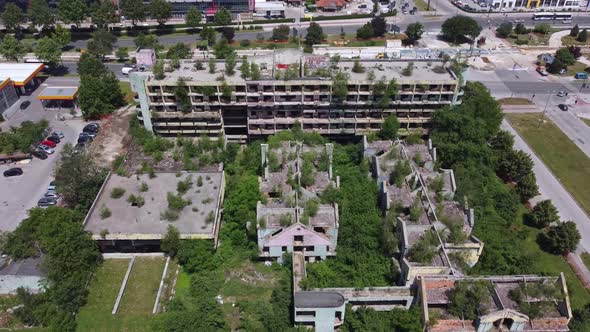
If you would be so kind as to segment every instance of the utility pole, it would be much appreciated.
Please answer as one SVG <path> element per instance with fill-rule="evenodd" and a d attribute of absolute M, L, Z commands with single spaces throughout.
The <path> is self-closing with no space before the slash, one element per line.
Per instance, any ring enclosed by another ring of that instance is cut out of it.
<path fill-rule="evenodd" d="M 549 101 L 550 101 L 553 92 L 554 93 L 556 92 L 554 91 L 547 91 L 548 95 L 544 109 L 542 115 L 542 120 L 541 118 L 538 125 L 538 129 L 540 127 L 541 123 L 545 121 L 545 116 Z"/>

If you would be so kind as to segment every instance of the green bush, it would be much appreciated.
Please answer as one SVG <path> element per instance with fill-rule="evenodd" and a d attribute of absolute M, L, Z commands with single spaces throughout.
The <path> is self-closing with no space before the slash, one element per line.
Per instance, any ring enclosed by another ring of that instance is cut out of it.
<path fill-rule="evenodd" d="M 116 187 L 112 189 L 110 194 L 111 198 L 117 199 L 122 197 L 125 193 L 126 191 L 125 189 L 118 187 Z"/>

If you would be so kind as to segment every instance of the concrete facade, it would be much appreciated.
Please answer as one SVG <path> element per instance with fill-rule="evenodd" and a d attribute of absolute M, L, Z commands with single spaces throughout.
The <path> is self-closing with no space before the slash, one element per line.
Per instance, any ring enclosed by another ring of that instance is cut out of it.
<path fill-rule="evenodd" d="M 9 79 L 5 79 L 4 81 L 0 83 L 0 117 L 2 117 L 5 111 L 11 107 L 19 98 L 16 92 L 13 82 Z"/>
<path fill-rule="evenodd" d="M 215 137 L 222 133 L 230 141 L 243 142 L 268 136 L 300 124 L 304 131 L 315 132 L 334 138 L 362 135 L 379 130 L 385 118 L 394 113 L 401 123 L 401 133 L 416 132 L 428 132 L 432 115 L 437 109 L 459 103 L 462 94 L 458 78 L 447 68 L 443 68 L 439 62 L 416 62 L 411 76 L 401 75 L 410 62 L 404 61 L 362 61 L 365 73 L 356 73 L 351 70 L 353 62 L 348 60 L 332 65 L 324 61 L 313 61 L 317 56 L 306 56 L 278 52 L 248 58 L 260 67 L 260 80 L 242 79 L 238 71 L 234 76 L 224 75 L 225 63 L 217 62 L 215 72 L 210 74 L 208 70 L 196 70 L 192 61 L 182 62 L 181 68 L 165 73 L 164 79 L 156 80 L 152 73 L 130 73 L 133 90 L 138 93 L 142 111 L 138 116 L 147 129 L 164 136 L 194 136 L 207 135 Z M 333 79 L 319 76 L 328 69 L 342 72 L 348 76 L 345 101 L 337 102 L 333 94 Z M 393 79 L 397 82 L 399 92 L 385 105 L 376 105 L 381 96 L 374 94 L 373 86 L 378 82 L 388 82 Z M 178 101 L 175 94 L 178 81 L 183 79 L 190 99 L 190 108 L 184 112 L 179 111 Z M 376 78 L 371 79 L 369 72 Z"/>

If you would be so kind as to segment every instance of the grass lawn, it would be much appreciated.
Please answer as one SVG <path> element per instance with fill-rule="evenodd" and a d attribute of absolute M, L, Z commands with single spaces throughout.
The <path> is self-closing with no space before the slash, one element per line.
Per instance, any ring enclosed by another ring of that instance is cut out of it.
<path fill-rule="evenodd" d="M 151 315 L 155 303 L 156 297 L 165 263 L 165 258 L 161 257 L 137 257 L 129 279 L 129 280 L 122 299 L 118 314 L 125 315 Z"/>
<path fill-rule="evenodd" d="M 509 98 L 504 98 L 497 100 L 503 105 L 531 105 L 533 104 L 530 100 L 526 98 L 512 97 L 507 97 Z"/>
<path fill-rule="evenodd" d="M 590 268 L 590 254 L 588 253 L 583 253 L 581 256 L 581 258 L 584 263 L 589 270 Z"/>
<path fill-rule="evenodd" d="M 128 103 L 130 103 L 132 101 L 135 94 L 131 91 L 131 87 L 129 82 L 125 82 L 119 81 L 119 85 L 124 96 L 124 100 Z"/>
<path fill-rule="evenodd" d="M 584 42 L 580 42 L 575 39 L 577 38 L 568 35 L 561 37 L 561 41 L 563 46 L 575 45 L 580 46 L 586 46 L 590 45 L 590 44 L 588 41 Z"/>
<path fill-rule="evenodd" d="M 191 278 L 189 274 L 184 271 L 185 270 L 181 268 L 179 274 L 176 284 L 176 289 L 175 296 L 184 296 L 189 293 L 190 283 Z"/>
<path fill-rule="evenodd" d="M 572 65 L 567 67 L 567 74 L 566 72 L 565 76 L 572 76 L 579 72 L 584 72 L 585 70 L 588 66 L 585 64 L 579 61 L 576 61 L 576 63 Z"/>
<path fill-rule="evenodd" d="M 427 11 L 428 4 L 428 0 L 414 0 L 413 2 L 416 7 L 417 7 L 418 11 Z M 430 1 L 430 7 L 428 11 L 434 11 L 434 1 Z"/>
<path fill-rule="evenodd" d="M 584 118 L 580 118 L 581 120 L 589 126 L 590 126 L 590 119 Z"/>
<path fill-rule="evenodd" d="M 506 114 L 506 116 L 516 130 L 520 133 L 535 152 L 544 162 L 573 196 L 587 213 L 590 213 L 590 188 L 585 181 L 579 179 L 590 179 L 590 159 L 551 121 L 547 119 L 539 126 L 539 120 L 542 114 L 528 114 Z"/>
<path fill-rule="evenodd" d="M 343 39 L 339 34 L 337 35 L 332 35 L 328 36 L 327 40 L 329 44 L 337 46 L 358 47 L 383 46 L 385 45 L 385 38 L 375 38 L 367 40 L 356 39 L 356 34 L 346 34 Z"/>
<path fill-rule="evenodd" d="M 543 45 L 548 45 L 548 43 L 551 33 L 546 34 L 532 33 L 532 35 L 526 34 L 522 35 L 512 34 L 506 39 L 514 45 L 528 45 L 532 46 Z"/>

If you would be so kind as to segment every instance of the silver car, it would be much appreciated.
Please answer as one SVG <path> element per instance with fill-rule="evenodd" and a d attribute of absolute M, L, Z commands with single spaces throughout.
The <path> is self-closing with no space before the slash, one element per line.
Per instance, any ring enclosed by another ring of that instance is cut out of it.
<path fill-rule="evenodd" d="M 50 155 L 51 153 L 52 155 L 55 151 L 55 150 L 45 145 L 39 145 L 37 148 L 41 150 Z"/>

